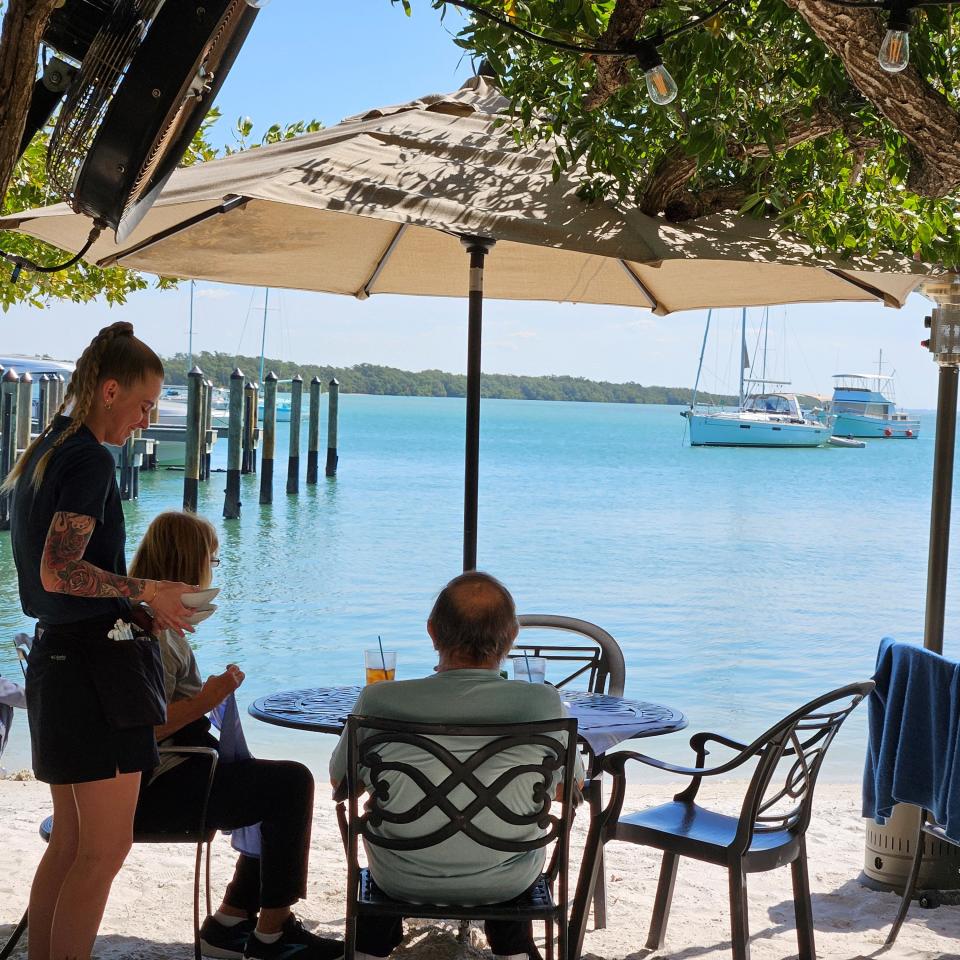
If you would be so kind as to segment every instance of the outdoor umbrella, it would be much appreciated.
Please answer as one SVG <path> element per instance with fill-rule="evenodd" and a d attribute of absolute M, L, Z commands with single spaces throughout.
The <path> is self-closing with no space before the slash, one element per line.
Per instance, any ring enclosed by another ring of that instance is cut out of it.
<path fill-rule="evenodd" d="M 609 201 L 586 202 L 577 195 L 584 171 L 575 165 L 554 180 L 551 145 L 518 149 L 505 119 L 509 104 L 485 79 L 476 77 L 455 92 L 370 111 L 323 131 L 178 171 L 132 236 L 119 248 L 103 236 L 85 253 L 86 260 L 103 266 L 115 264 L 168 276 L 339 293 L 363 298 L 376 293 L 470 297 L 469 319 L 464 568 L 475 567 L 478 460 L 481 317 L 483 297 L 628 305 L 652 309 L 656 314 L 706 307 L 765 305 L 771 303 L 877 300 L 900 307 L 927 271 L 921 264 L 893 256 L 877 260 L 845 260 L 818 252 L 766 222 L 721 214 L 679 226 Z M 73 252 L 84 248 L 91 222 L 59 205 L 0 218 L 0 229 L 18 229 Z M 463 269 L 464 250 L 469 254 L 469 272 Z"/>

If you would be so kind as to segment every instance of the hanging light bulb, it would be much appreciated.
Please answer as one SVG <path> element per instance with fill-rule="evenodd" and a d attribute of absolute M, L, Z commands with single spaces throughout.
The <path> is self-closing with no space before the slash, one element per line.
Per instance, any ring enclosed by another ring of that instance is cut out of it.
<path fill-rule="evenodd" d="M 912 21 L 910 7 L 900 0 L 896 0 L 889 6 L 890 12 L 888 23 L 888 28 L 878 53 L 878 60 L 882 69 L 889 73 L 896 73 L 905 69 L 909 61 L 909 32 Z"/>
<path fill-rule="evenodd" d="M 636 42 L 635 52 L 639 65 L 643 69 L 647 91 L 650 98 L 657 105 L 667 105 L 676 98 L 678 91 L 677 84 L 669 72 L 664 66 L 657 48 L 659 44 L 663 42 L 662 34 L 658 34 L 651 38 L 645 38 Z"/>

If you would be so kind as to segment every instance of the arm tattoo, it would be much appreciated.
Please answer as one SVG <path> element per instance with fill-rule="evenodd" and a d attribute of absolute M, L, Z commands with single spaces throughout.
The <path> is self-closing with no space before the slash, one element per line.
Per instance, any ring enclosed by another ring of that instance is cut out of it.
<path fill-rule="evenodd" d="M 53 516 L 45 543 L 41 564 L 41 572 L 56 576 L 56 584 L 52 592 L 91 598 L 110 598 L 125 597 L 137 602 L 142 596 L 147 581 L 107 572 L 82 559 L 83 554 L 95 529 L 96 522 L 92 517 L 66 512 L 57 512 Z"/>

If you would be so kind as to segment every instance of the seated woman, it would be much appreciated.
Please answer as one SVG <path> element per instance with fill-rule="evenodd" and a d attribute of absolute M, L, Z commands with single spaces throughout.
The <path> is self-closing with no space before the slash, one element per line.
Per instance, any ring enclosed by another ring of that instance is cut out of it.
<path fill-rule="evenodd" d="M 200 931 L 205 956 L 265 960 L 330 960 L 343 954 L 343 943 L 309 934 L 291 911 L 291 905 L 305 896 L 314 788 L 312 774 L 298 762 L 251 759 L 217 765 L 207 811 L 207 825 L 229 830 L 261 823 L 262 851 L 260 859 L 241 854 L 219 909 L 205 920 Z M 206 715 L 242 684 L 244 673 L 233 663 L 221 674 L 202 680 L 189 641 L 166 629 L 160 635 L 167 704 L 167 723 L 155 731 L 161 745 L 217 746 Z M 156 517 L 149 526 L 131 564 L 130 575 L 199 584 L 209 588 L 219 540 L 210 522 L 191 513 L 167 512 Z M 143 777 L 134 828 L 146 832 L 190 828 L 196 824 L 209 771 L 208 760 L 202 756 L 183 758 L 164 756 L 152 775 Z"/>

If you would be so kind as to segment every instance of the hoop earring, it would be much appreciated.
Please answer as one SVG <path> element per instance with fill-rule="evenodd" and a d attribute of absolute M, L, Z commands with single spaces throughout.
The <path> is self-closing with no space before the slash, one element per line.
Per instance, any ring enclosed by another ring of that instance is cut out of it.
<path fill-rule="evenodd" d="M 112 407 L 112 402 L 106 402 L 105 405 L 105 409 L 109 411 Z"/>

